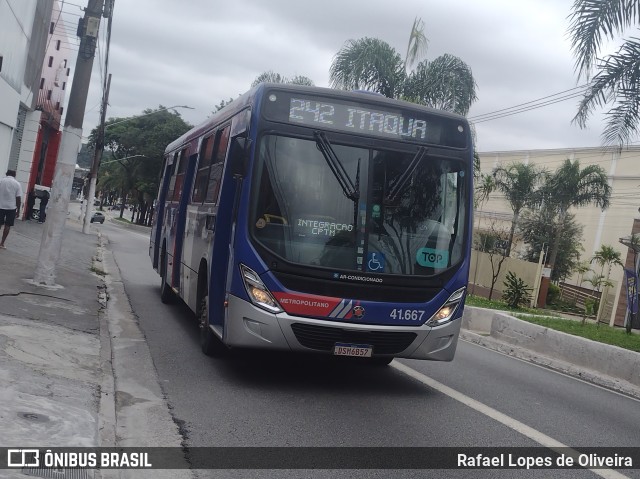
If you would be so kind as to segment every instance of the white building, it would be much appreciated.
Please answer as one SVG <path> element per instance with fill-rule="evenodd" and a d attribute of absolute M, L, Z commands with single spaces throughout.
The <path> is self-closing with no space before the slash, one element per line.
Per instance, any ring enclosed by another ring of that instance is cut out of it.
<path fill-rule="evenodd" d="M 591 206 L 571 210 L 576 216 L 576 221 L 584 227 L 582 245 L 584 249 L 581 261 L 589 261 L 601 245 L 610 245 L 620 252 L 622 263 L 627 258 L 628 248 L 619 243 L 619 238 L 630 235 L 640 206 L 640 147 L 632 146 L 621 150 L 617 148 L 586 148 L 484 152 L 479 153 L 482 173 L 489 174 L 496 167 L 507 167 L 514 163 L 534 164 L 551 172 L 560 166 L 566 159 L 579 160 L 581 168 L 592 164 L 601 166 L 607 174 L 612 191 L 609 209 L 602 211 L 599 207 Z M 502 223 L 502 228 L 508 231 L 513 217 L 512 210 L 502 194 L 496 192 L 491 195 L 489 200 L 481 205 L 475 213 L 476 228 L 486 228 L 492 220 Z M 619 293 L 624 277 L 623 269 L 617 265 L 611 272 L 611 278 L 616 284 L 616 299 Z M 523 249 L 525 245 L 516 242 L 512 249 L 514 256 Z"/>
<path fill-rule="evenodd" d="M 37 127 L 34 132 L 24 125 L 39 125 L 40 113 L 35 110 L 51 20 L 54 0 L 0 0 L 0 172 L 2 176 L 8 168 L 17 168 L 19 158 L 30 148 L 33 156 Z M 29 171 L 18 171 L 17 179 L 25 186 L 29 178 Z"/>

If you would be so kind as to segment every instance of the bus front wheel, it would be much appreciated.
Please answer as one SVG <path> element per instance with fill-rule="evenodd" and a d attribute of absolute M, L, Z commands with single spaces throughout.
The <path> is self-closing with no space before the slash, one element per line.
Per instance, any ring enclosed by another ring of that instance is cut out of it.
<path fill-rule="evenodd" d="M 205 355 L 213 357 L 224 357 L 229 350 L 213 332 L 210 327 L 209 318 L 208 306 L 209 306 L 208 294 L 200 300 L 199 322 L 200 334 L 200 342 L 202 351 Z"/>

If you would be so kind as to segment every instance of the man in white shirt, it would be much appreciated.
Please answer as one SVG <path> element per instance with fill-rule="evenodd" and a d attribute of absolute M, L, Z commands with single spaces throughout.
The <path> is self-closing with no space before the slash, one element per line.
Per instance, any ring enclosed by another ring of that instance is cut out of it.
<path fill-rule="evenodd" d="M 10 229 L 14 224 L 15 219 L 19 212 L 21 204 L 22 191 L 20 183 L 15 179 L 16 173 L 14 170 L 8 170 L 5 177 L 0 180 L 0 227 L 4 224 L 4 229 L 2 235 L 2 239 L 0 243 L 0 249 L 6 249 L 5 242 L 8 236 Z"/>

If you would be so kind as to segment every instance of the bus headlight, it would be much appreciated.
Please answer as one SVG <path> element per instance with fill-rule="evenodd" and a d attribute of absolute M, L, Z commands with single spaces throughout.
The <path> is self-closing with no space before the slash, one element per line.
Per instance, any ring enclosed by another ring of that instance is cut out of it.
<path fill-rule="evenodd" d="M 272 295 L 256 273 L 251 269 L 240 263 L 240 268 L 245 289 L 253 304 L 272 313 L 279 313 L 283 311 L 276 300 Z"/>
<path fill-rule="evenodd" d="M 453 293 L 444 304 L 426 323 L 429 326 L 438 326 L 446 323 L 452 320 L 455 313 L 464 296 L 466 288 L 463 287 Z"/>

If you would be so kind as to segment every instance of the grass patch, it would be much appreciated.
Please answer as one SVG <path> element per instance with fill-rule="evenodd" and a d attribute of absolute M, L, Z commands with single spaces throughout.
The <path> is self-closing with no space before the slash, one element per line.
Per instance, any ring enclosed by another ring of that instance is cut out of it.
<path fill-rule="evenodd" d="M 505 311 L 513 313 L 524 313 L 537 315 L 554 316 L 558 316 L 543 310 L 519 307 L 517 308 L 513 308 L 506 304 L 505 302 L 497 300 L 489 300 L 482 297 L 469 294 L 466 298 L 465 304 L 472 306 Z"/>
<path fill-rule="evenodd" d="M 634 334 L 628 334 L 622 329 L 613 328 L 607 325 L 587 323 L 583 324 L 579 321 L 571 320 L 517 315 L 518 318 L 551 329 L 582 337 L 591 340 L 619 347 L 637 352 L 640 352 L 640 335 Z"/>
<path fill-rule="evenodd" d="M 92 266 L 90 269 L 90 271 L 100 276 L 106 276 L 107 273 L 101 269 L 96 267 L 97 266 Z"/>
<path fill-rule="evenodd" d="M 131 221 L 126 219 L 127 218 L 114 217 L 113 220 L 118 221 L 125 223 L 132 224 Z"/>
<path fill-rule="evenodd" d="M 628 334 L 622 329 L 614 328 L 604 324 L 595 324 L 589 323 L 583 324 L 579 321 L 564 318 L 544 309 L 510 308 L 505 302 L 492 300 L 472 295 L 468 295 L 465 302 L 466 305 L 504 311 L 510 313 L 519 319 L 545 327 L 606 344 L 612 345 L 640 353 L 640 334 Z"/>

